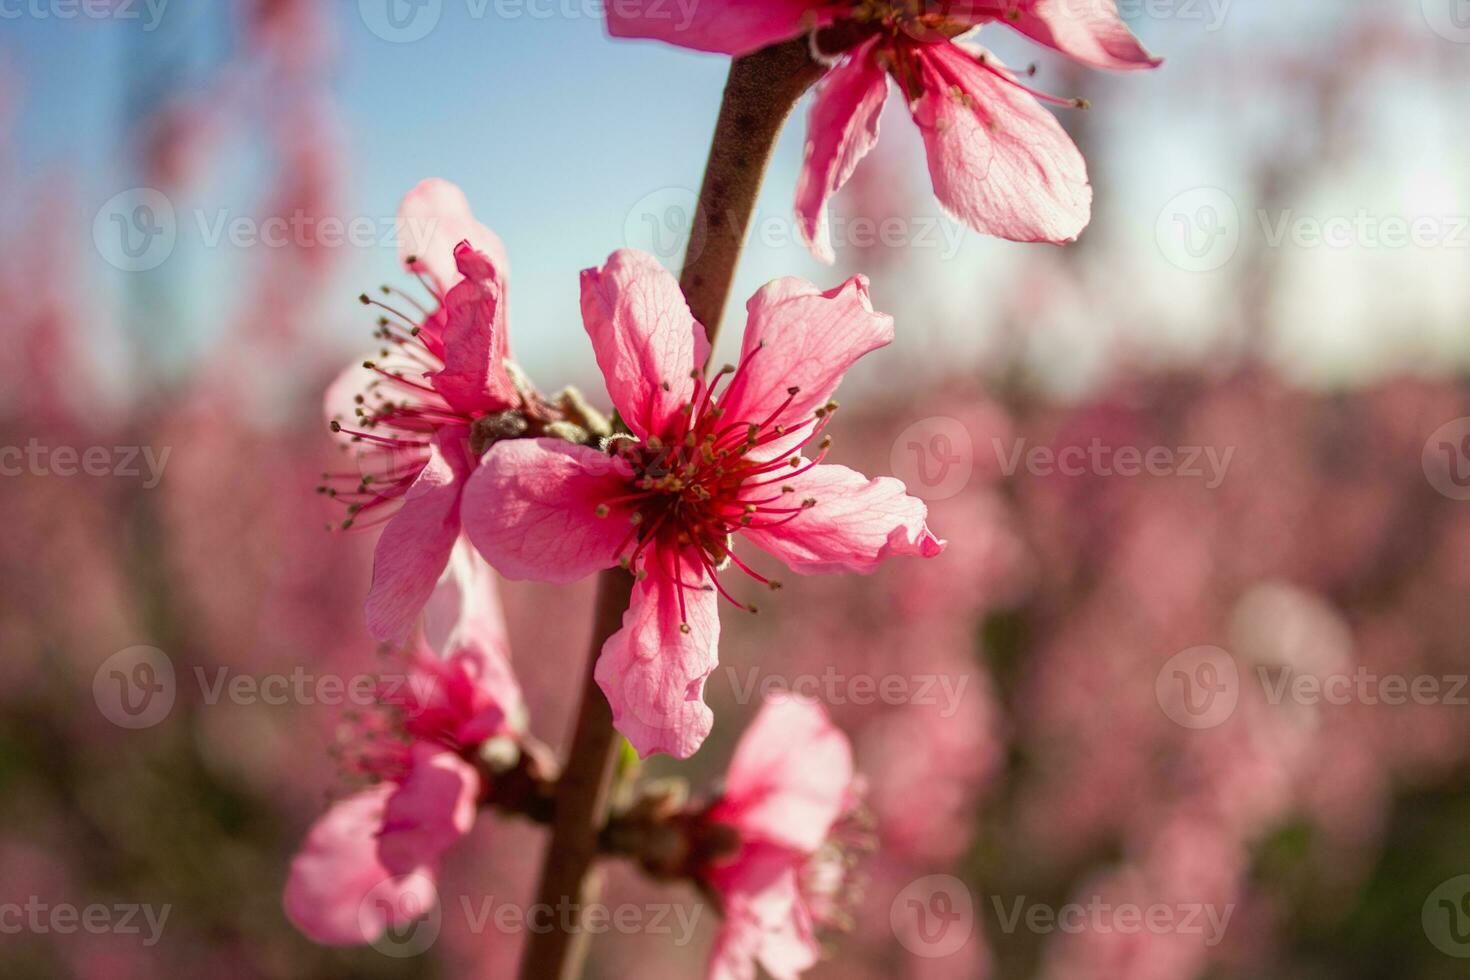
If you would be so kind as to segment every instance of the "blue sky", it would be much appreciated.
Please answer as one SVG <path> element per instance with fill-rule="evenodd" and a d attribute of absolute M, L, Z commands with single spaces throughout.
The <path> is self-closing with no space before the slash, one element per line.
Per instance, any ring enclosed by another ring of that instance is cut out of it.
<path fill-rule="evenodd" d="M 538 377 L 571 357 L 588 366 L 577 310 L 576 272 L 620 246 L 652 246 L 646 221 L 688 205 L 699 182 L 728 60 L 659 44 L 610 40 L 592 0 L 438 0 L 438 19 L 423 37 L 397 44 L 371 29 L 386 0 L 332 2 L 337 51 L 330 80 L 345 151 L 344 217 L 390 219 L 402 194 L 424 176 L 444 176 L 464 186 L 480 218 L 505 239 L 512 267 L 513 345 Z M 1243 236 L 1258 243 L 1263 231 L 1242 166 L 1250 154 L 1292 132 L 1291 114 L 1312 110 L 1285 81 L 1271 80 L 1259 67 L 1267 56 L 1337 57 L 1342 0 L 1304 0 L 1288 9 L 1266 0 L 1150 0 L 1134 29 L 1169 62 L 1154 74 L 1061 76 L 1036 48 L 993 29 L 981 38 L 1014 65 L 1040 60 L 1039 88 L 1092 97 L 1090 164 L 1099 176 L 1093 222 L 1083 241 L 1100 260 L 1084 293 L 1052 305 L 1027 340 L 1056 376 L 1082 380 L 1119 345 L 1141 347 L 1163 358 L 1206 350 L 1237 283 L 1238 264 L 1204 272 L 1178 268 L 1155 223 L 1179 195 L 1221 188 L 1238 208 Z M 36 17 L 71 0 L 0 0 L 0 58 L 23 83 L 12 151 L 28 173 L 69 173 L 81 189 L 74 236 L 101 283 L 97 303 L 131 281 L 97 261 L 89 227 L 102 202 L 139 181 L 120 150 L 126 127 L 124 78 L 157 62 L 185 64 L 184 77 L 199 77 L 231 47 L 227 4 L 169 0 L 159 29 L 149 32 L 143 0 L 134 2 L 135 20 Z M 1267 253 L 1290 281 L 1274 325 L 1286 368 L 1346 377 L 1404 359 L 1463 353 L 1464 250 L 1293 247 L 1288 243 Z M 1389 86 L 1366 74 L 1351 98 L 1358 146 L 1287 202 L 1290 220 L 1438 216 L 1447 222 L 1470 211 L 1463 178 L 1470 156 L 1450 67 L 1470 60 L 1470 47 L 1433 28 L 1418 3 L 1385 16 L 1419 53 L 1393 68 Z M 875 282 L 875 303 L 899 315 L 899 342 L 888 364 L 969 363 L 986 352 L 982 329 L 1058 256 L 1056 249 L 994 242 L 940 221 L 944 263 L 910 251 L 918 272 Z M 734 288 L 737 303 L 770 277 L 793 273 L 829 285 L 853 269 L 821 267 L 790 236 L 791 203 L 805 130 L 804 107 L 782 137 L 755 218 L 777 236 L 753 239 Z M 198 231 L 181 221 L 179 251 L 164 268 L 184 296 L 178 347 L 197 350 L 227 318 L 244 253 L 198 248 Z M 364 324 L 350 297 L 397 274 L 392 250 L 371 247 L 344 257 L 340 301 L 324 309 L 321 331 L 345 348 L 361 337 Z M 248 145 L 233 147 L 195 199 L 177 202 L 181 213 L 248 213 L 255 202 Z M 939 219 L 928 190 L 919 143 L 898 99 L 890 99 L 883 139 L 915 193 L 913 219 Z M 1388 309 L 1401 323 L 1382 329 Z"/>

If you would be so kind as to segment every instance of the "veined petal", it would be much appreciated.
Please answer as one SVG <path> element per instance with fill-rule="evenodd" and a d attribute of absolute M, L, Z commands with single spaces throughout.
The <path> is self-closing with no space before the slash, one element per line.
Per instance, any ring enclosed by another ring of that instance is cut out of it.
<path fill-rule="evenodd" d="M 614 725 L 643 757 L 662 751 L 682 759 L 694 754 L 711 730 L 714 716 L 702 699 L 706 680 L 716 667 L 719 630 L 716 595 L 703 568 L 694 560 L 656 552 L 646 560 L 647 575 L 636 584 L 620 630 L 606 641 L 596 664 L 595 677 L 612 708 Z"/>
<path fill-rule="evenodd" d="M 817 851 L 848 804 L 854 774 L 851 746 L 846 736 L 834 726 L 821 706 L 792 695 L 769 699 L 741 738 L 729 766 L 723 796 L 710 812 L 710 819 L 735 825 L 744 835 L 808 853 Z"/>
<path fill-rule="evenodd" d="M 379 862 L 395 876 L 435 868 L 443 852 L 468 833 L 474 824 L 480 780 L 476 769 L 455 753 L 429 742 L 417 742 L 411 750 L 411 767 L 407 776 L 387 799 L 382 828 L 377 841 Z"/>
<path fill-rule="evenodd" d="M 467 484 L 463 508 L 465 530 L 474 546 L 494 568 L 507 578 L 569 583 L 617 563 L 617 547 L 626 538 L 630 527 L 626 510 L 614 507 L 605 518 L 596 516 L 600 503 L 624 493 L 631 474 L 626 462 L 590 448 L 550 438 L 505 440 L 493 446 Z"/>
<path fill-rule="evenodd" d="M 292 863 L 282 899 L 286 915 L 303 934 L 320 944 L 353 945 L 373 941 L 389 927 L 403 925 L 415 916 L 406 914 L 414 909 L 421 915 L 437 902 L 431 878 L 423 873 L 396 879 L 377 859 L 377 838 L 389 795 L 395 790 L 394 784 L 381 784 L 335 803 L 314 825 Z"/>
<path fill-rule="evenodd" d="M 792 277 L 775 280 L 760 289 L 747 303 L 748 318 L 741 354 L 741 369 L 719 401 L 726 421 L 791 428 L 811 420 L 813 411 L 828 402 L 846 372 L 860 357 L 893 341 L 893 317 L 873 311 L 868 295 L 867 277 L 855 276 L 825 293 L 812 283 Z M 780 455 L 790 439 L 764 448 L 769 456 Z"/>
<path fill-rule="evenodd" d="M 835 261 L 827 213 L 829 199 L 846 183 L 856 166 L 877 142 L 882 108 L 886 98 L 888 81 L 887 72 L 876 64 L 872 56 L 880 39 L 874 37 L 854 50 L 820 82 L 810 113 L 804 161 L 795 194 L 799 233 L 815 256 L 828 265 Z"/>
<path fill-rule="evenodd" d="M 933 187 L 941 204 L 961 221 L 983 233 L 1015 241 L 1065 243 L 1076 239 L 1090 219 L 1092 195 L 1083 158 L 1055 117 L 1030 94 L 996 73 L 1006 71 L 988 52 L 973 53 L 951 42 L 924 45 L 916 49 L 923 93 L 910 107 L 925 143 Z M 977 59 L 984 58 L 990 67 L 982 66 Z"/>
<path fill-rule="evenodd" d="M 834 20 L 826 0 L 617 0 L 606 5 L 609 33 L 614 37 L 654 39 L 695 50 L 734 55 L 746 54 L 775 43 L 797 37 Z"/>
<path fill-rule="evenodd" d="M 419 183 L 404 197 L 399 209 L 400 257 L 406 269 L 426 273 L 441 300 L 461 278 L 455 257 L 455 249 L 460 242 L 468 241 L 472 248 L 488 257 L 497 268 L 501 282 L 506 281 L 509 270 L 505 249 L 498 236 L 475 219 L 466 196 L 456 184 L 439 178 L 430 178 Z"/>
<path fill-rule="evenodd" d="M 372 584 L 366 602 L 367 624 L 375 637 L 388 643 L 403 640 L 431 595 L 448 562 L 460 527 L 460 498 L 464 482 L 473 467 L 467 452 L 468 429 L 460 425 L 442 428 L 433 435 L 430 458 L 405 495 L 402 506 L 385 527 L 375 548 Z"/>
<path fill-rule="evenodd" d="M 581 306 L 585 327 L 589 335 L 612 402 L 631 431 L 641 438 L 666 435 L 685 422 L 679 408 L 690 401 L 696 386 L 690 373 L 705 364 L 710 349 L 704 328 L 695 321 L 675 278 L 650 255 L 636 250 L 624 249 L 613 253 L 603 267 L 581 272 Z"/>
<path fill-rule="evenodd" d="M 504 282 L 487 256 L 474 250 L 468 242 L 462 242 L 453 250 L 462 280 L 450 290 L 444 300 L 445 324 L 443 329 L 444 369 L 432 375 L 432 385 L 455 410 L 466 413 L 494 411 L 511 407 L 519 401 L 518 394 L 505 366 L 508 350 L 508 332 Z"/>
<path fill-rule="evenodd" d="M 907 494 L 903 483 L 892 478 L 871 479 L 841 465 L 818 465 L 785 481 L 794 488 L 793 500 L 814 499 L 816 503 L 789 522 L 766 530 L 747 529 L 743 536 L 803 575 L 839 571 L 872 572 L 882 560 L 894 556 L 933 557 L 941 552 L 945 544 L 931 533 L 926 525 L 927 507 L 922 501 Z"/>
<path fill-rule="evenodd" d="M 1036 41 L 1091 67 L 1114 70 L 1148 69 L 1160 65 L 1163 59 L 1150 55 L 1124 22 L 1113 0 L 1022 0 L 997 21 L 1007 24 Z"/>

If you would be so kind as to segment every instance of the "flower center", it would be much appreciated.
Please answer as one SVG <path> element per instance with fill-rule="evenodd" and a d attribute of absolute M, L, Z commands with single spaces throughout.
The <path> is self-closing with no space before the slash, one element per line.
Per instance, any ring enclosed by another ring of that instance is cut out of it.
<path fill-rule="evenodd" d="M 617 550 L 622 564 L 643 574 L 640 564 L 655 544 L 654 559 L 670 564 L 662 570 L 683 587 L 711 587 L 682 580 L 675 555 L 690 556 L 707 572 L 714 588 L 731 601 L 754 613 L 755 606 L 735 600 L 720 583 L 717 573 L 731 565 L 774 590 L 782 586 L 745 565 L 731 550 L 732 535 L 743 530 L 764 530 L 788 523 L 816 504 L 815 498 L 796 498 L 797 488 L 790 481 L 821 462 L 832 440 L 821 433 L 838 405 L 830 401 L 794 426 L 782 420 L 801 388 L 787 388 L 785 400 L 763 419 L 729 418 L 726 406 L 747 378 L 748 365 L 763 347 L 758 346 L 744 357 L 738 367 L 726 366 L 708 380 L 696 370 L 694 394 L 681 410 L 685 425 L 661 438 L 653 435 L 643 444 L 621 439 L 615 453 L 629 465 L 633 474 L 626 494 L 605 502 L 598 509 L 599 516 L 607 516 L 613 504 L 628 509 L 633 527 Z M 801 449 L 820 436 L 818 457 L 808 462 L 800 454 Z"/>

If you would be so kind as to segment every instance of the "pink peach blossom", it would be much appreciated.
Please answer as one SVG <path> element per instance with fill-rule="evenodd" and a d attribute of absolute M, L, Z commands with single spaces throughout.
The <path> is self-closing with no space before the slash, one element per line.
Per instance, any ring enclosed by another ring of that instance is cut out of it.
<path fill-rule="evenodd" d="M 613 709 L 615 723 L 641 753 L 666 752 L 685 758 L 696 750 L 712 727 L 712 715 L 701 699 L 705 680 L 716 667 L 718 594 L 729 596 L 717 574 L 729 564 L 776 588 L 732 552 L 736 534 L 803 574 L 842 571 L 870 572 L 889 555 L 934 556 L 944 545 L 925 526 L 926 507 L 893 478 L 870 480 L 845 467 L 822 464 L 830 440 L 821 436 L 836 406 L 829 400 L 848 366 L 892 339 L 893 318 L 873 311 L 862 276 L 825 292 L 798 278 L 777 279 L 752 296 L 740 364 L 705 377 L 709 345 L 671 275 L 645 253 L 623 249 L 582 275 L 582 314 L 611 397 L 631 437 L 614 437 L 607 451 L 551 439 L 515 440 L 494 445 L 464 491 L 464 524 L 472 542 L 507 577 L 567 582 L 620 563 L 636 572 L 638 581 L 621 629 L 606 641 L 595 674 Z M 819 441 L 815 460 L 799 455 L 813 441 Z"/>
<path fill-rule="evenodd" d="M 740 55 L 812 32 L 816 51 L 837 56 L 837 63 L 821 84 L 811 110 L 805 158 L 795 198 L 799 230 L 815 256 L 828 263 L 834 260 L 826 207 L 876 142 L 890 75 L 898 85 L 924 138 L 933 188 L 941 204 L 960 221 L 981 232 L 1014 241 L 1063 243 L 1075 240 L 1090 219 L 1092 193 L 1082 156 L 1055 118 L 1037 100 L 1078 105 L 1035 93 L 986 50 L 961 45 L 955 38 L 980 24 L 1002 23 L 1090 67 L 1123 70 L 1159 65 L 1132 36 L 1111 0 L 1097 0 L 1081 5 L 1055 0 L 971 0 L 917 5 L 906 2 L 825 2 L 821 0 L 720 0 L 699 4 L 687 19 L 676 17 L 659 4 L 609 5 L 608 26 L 614 36 L 654 38 L 694 49 Z"/>
<path fill-rule="evenodd" d="M 816 963 L 820 951 L 815 934 L 841 899 L 845 868 L 839 829 L 856 804 L 851 746 L 844 734 L 833 726 L 821 706 L 792 697 L 768 700 L 738 744 L 727 775 L 724 793 L 704 815 L 709 822 L 727 827 L 738 837 L 739 845 L 732 857 L 701 869 L 701 881 L 719 897 L 725 919 L 716 940 L 708 973 L 709 980 L 754 980 L 756 962 L 778 980 L 790 980 Z"/>
<path fill-rule="evenodd" d="M 338 802 L 315 824 L 293 862 L 283 898 L 287 915 L 305 935 L 321 943 L 347 945 L 373 941 L 382 931 L 428 910 L 435 901 L 434 883 L 441 856 L 472 829 L 484 779 L 472 760 L 481 745 L 492 737 L 518 735 L 524 727 L 521 691 L 510 669 L 493 575 L 466 547 L 456 553 L 455 576 L 460 588 L 460 614 L 443 659 L 421 645 L 413 654 L 406 684 L 385 683 L 381 696 L 397 719 L 388 736 L 369 739 L 370 752 L 355 761 L 355 769 L 382 781 Z"/>
<path fill-rule="evenodd" d="M 460 493 L 475 463 L 471 447 L 474 425 L 482 417 L 526 404 L 505 365 L 508 357 L 505 255 L 497 236 L 474 220 L 460 188 L 443 180 L 425 180 L 404 197 L 399 220 L 409 244 L 403 245 L 403 262 L 432 294 L 434 306 L 428 310 L 406 295 L 362 300 L 381 309 L 377 337 L 382 343 L 381 356 L 346 370 L 328 389 L 324 405 L 331 427 L 356 454 L 357 471 L 330 474 L 321 489 L 349 507 L 343 527 L 386 524 L 375 550 L 372 585 L 365 605 L 369 629 L 379 640 L 398 641 L 407 635 L 445 568 L 459 533 Z"/>

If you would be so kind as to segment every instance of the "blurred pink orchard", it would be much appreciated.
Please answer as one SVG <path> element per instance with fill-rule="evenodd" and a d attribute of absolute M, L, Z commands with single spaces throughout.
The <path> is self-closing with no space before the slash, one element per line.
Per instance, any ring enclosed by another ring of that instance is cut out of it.
<path fill-rule="evenodd" d="M 428 310 L 406 294 L 385 288 L 383 301 L 364 295 L 361 300 L 382 310 L 375 337 L 382 342 L 380 356 L 348 369 L 328 389 L 324 405 L 330 425 L 358 454 L 359 471 L 329 474 L 320 490 L 349 505 L 343 527 L 360 526 L 365 517 L 386 525 L 375 550 L 372 585 L 365 605 L 369 630 L 382 641 L 397 641 L 406 636 L 446 567 L 459 532 L 460 493 L 483 447 L 511 411 L 534 415 L 538 409 L 535 396 L 515 384 L 507 367 L 506 257 L 498 237 L 474 220 L 461 189 L 443 180 L 425 180 L 406 195 L 399 212 L 401 227 L 424 248 L 415 252 L 404 246 L 403 263 L 431 293 L 435 306 Z"/>
<path fill-rule="evenodd" d="M 687 21 L 651 1 L 608 6 L 609 29 L 615 36 L 652 38 L 699 50 L 739 55 L 813 32 L 814 51 L 838 60 L 819 88 L 811 110 L 804 163 L 795 196 L 799 230 L 815 256 L 828 263 L 834 260 L 827 215 L 828 203 L 876 142 L 889 76 L 899 85 L 924 140 L 934 192 L 942 205 L 962 222 L 983 233 L 1015 241 L 1064 243 L 1075 240 L 1090 219 L 1092 192 L 1083 158 L 1055 118 L 1036 101 L 1082 106 L 1081 100 L 1061 100 L 1035 92 L 987 51 L 959 43 L 957 37 L 974 27 L 999 21 L 1089 67 L 1124 70 L 1158 66 L 1125 26 L 1112 0 L 958 0 L 954 2 L 786 0 L 710 0 L 696 4 Z"/>
<path fill-rule="evenodd" d="M 818 705 L 791 697 L 769 700 L 739 742 L 727 774 L 724 792 L 702 816 L 711 826 L 727 828 L 740 841 L 733 854 L 699 869 L 699 880 L 719 897 L 724 918 L 707 975 L 712 980 L 754 980 L 756 963 L 777 980 L 790 980 L 816 963 L 821 952 L 817 930 L 841 917 L 849 854 L 845 844 L 857 802 L 851 745 Z"/>
<path fill-rule="evenodd" d="M 454 562 L 460 593 L 460 615 L 442 659 L 418 635 L 405 684 L 385 683 L 382 698 L 391 718 L 388 731 L 371 730 L 363 734 L 368 753 L 354 761 L 354 770 L 379 782 L 335 804 L 317 821 L 293 862 L 283 898 L 287 914 L 302 932 L 319 943 L 347 945 L 374 941 L 387 928 L 404 924 L 393 916 L 412 918 L 428 910 L 436 900 L 433 884 L 442 854 L 470 831 L 487 784 L 474 760 L 485 741 L 502 736 L 516 738 L 523 732 L 525 712 L 520 689 L 510 667 L 505 630 L 493 574 L 467 547 L 461 547 Z"/>
<path fill-rule="evenodd" d="M 842 571 L 870 572 L 889 555 L 935 556 L 944 546 L 926 527 L 927 508 L 893 478 L 870 480 L 845 467 L 822 463 L 831 440 L 822 434 L 837 405 L 829 399 L 853 362 L 892 341 L 893 318 L 872 311 L 862 276 L 826 292 L 801 279 L 771 281 L 751 298 L 741 358 L 708 378 L 704 367 L 710 351 L 704 328 L 693 318 L 675 279 L 649 255 L 625 249 L 582 275 L 582 312 L 610 397 L 631 436 L 613 436 L 606 451 L 553 439 L 523 439 L 497 443 L 465 488 L 464 525 L 474 545 L 503 575 L 566 583 L 620 563 L 638 575 L 630 607 L 596 662 L 596 679 L 612 706 L 615 724 L 642 755 L 663 751 L 684 758 L 695 752 L 712 727 L 712 714 L 701 698 L 705 680 L 717 665 L 718 594 L 731 598 L 717 574 L 732 565 L 773 589 L 780 588 L 737 557 L 731 547 L 737 533 L 802 574 Z M 815 440 L 815 460 L 799 454 Z"/>

